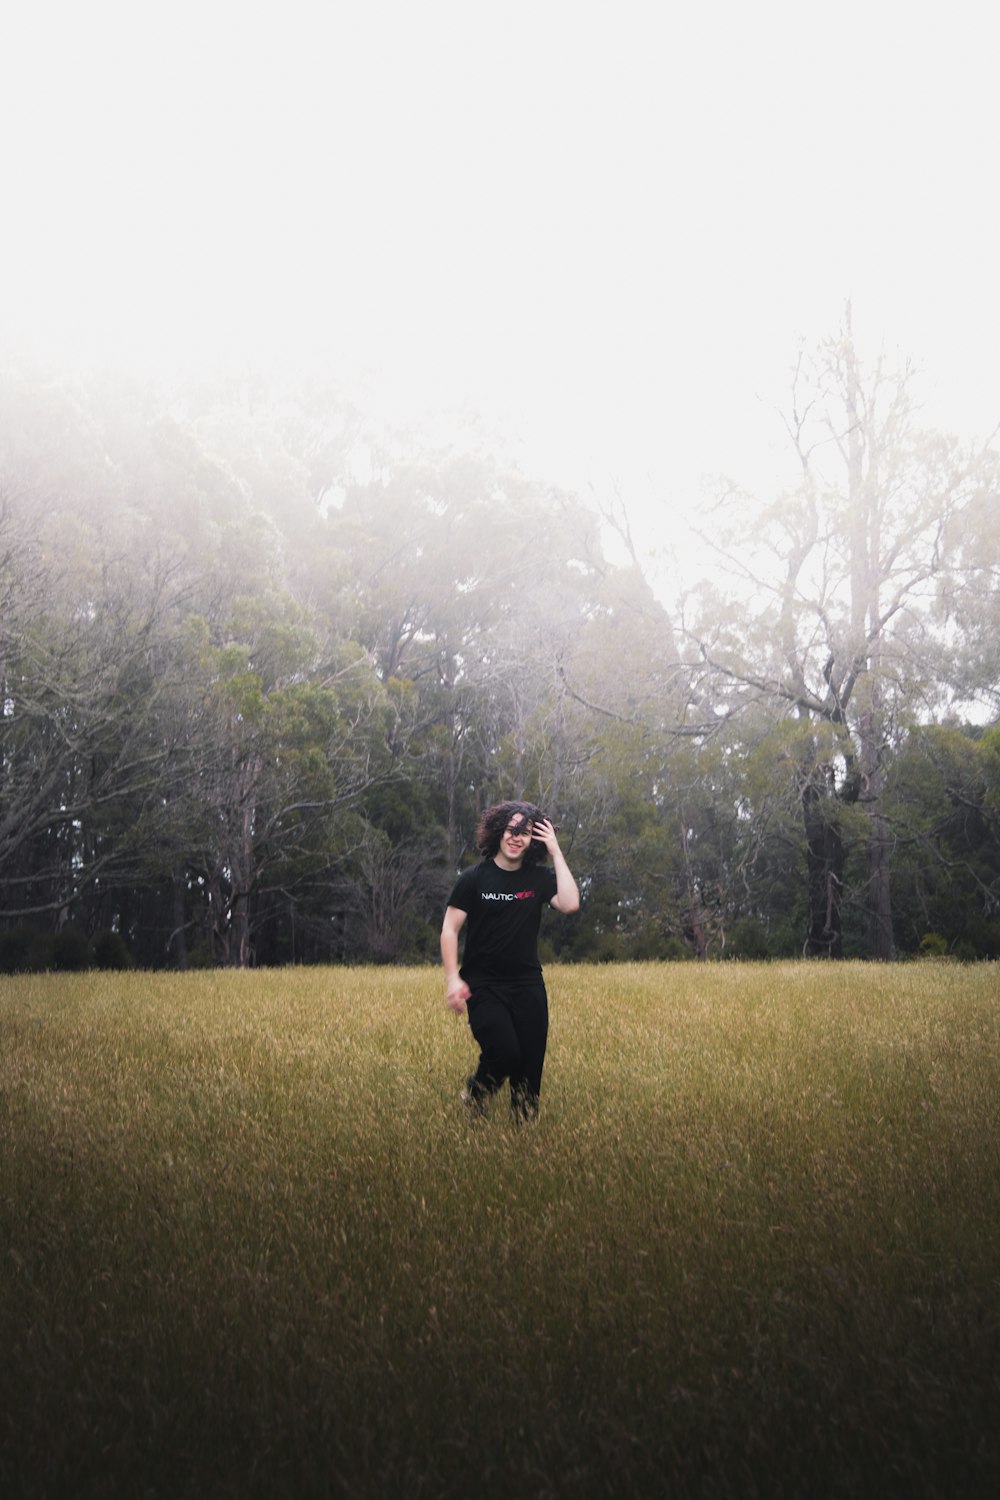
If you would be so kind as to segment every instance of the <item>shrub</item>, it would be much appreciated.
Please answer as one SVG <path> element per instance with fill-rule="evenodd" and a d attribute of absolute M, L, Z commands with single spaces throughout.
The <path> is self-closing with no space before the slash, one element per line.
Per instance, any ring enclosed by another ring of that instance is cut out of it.
<path fill-rule="evenodd" d="M 26 971 L 35 973 L 52 971 L 56 967 L 55 954 L 55 939 L 52 933 L 37 931 L 33 933 L 26 957 L 24 967 Z"/>
<path fill-rule="evenodd" d="M 0 972 L 10 974 L 29 970 L 31 949 L 38 935 L 35 929 L 24 924 L 0 930 Z"/>
<path fill-rule="evenodd" d="M 977 914 L 972 914 L 966 920 L 961 938 L 974 948 L 976 958 L 995 959 L 1000 957 L 1000 921 L 992 920 Z"/>
<path fill-rule="evenodd" d="M 661 947 L 661 955 L 664 961 L 675 961 L 688 960 L 691 956 L 682 939 L 676 936 L 667 937 Z"/>
<path fill-rule="evenodd" d="M 53 968 L 63 972 L 80 972 L 90 967 L 92 955 L 89 942 L 83 930 L 74 924 L 66 924 L 55 936 L 52 943 Z"/>
<path fill-rule="evenodd" d="M 753 918 L 742 918 L 733 923 L 729 933 L 729 940 L 724 954 L 729 959 L 758 960 L 770 957 L 770 949 L 766 932 L 762 923 Z"/>
<path fill-rule="evenodd" d="M 125 941 L 120 933 L 110 930 L 104 930 L 96 934 L 93 945 L 94 966 L 100 969 L 117 971 L 128 970 L 134 967 L 134 959 Z"/>
<path fill-rule="evenodd" d="M 948 952 L 948 942 L 942 935 L 935 932 L 924 933 L 920 941 L 919 950 L 922 957 L 945 957 Z"/>

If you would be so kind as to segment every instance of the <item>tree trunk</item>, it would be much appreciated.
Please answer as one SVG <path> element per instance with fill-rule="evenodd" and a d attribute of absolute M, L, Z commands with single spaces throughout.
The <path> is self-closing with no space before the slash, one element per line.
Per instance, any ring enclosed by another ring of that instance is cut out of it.
<path fill-rule="evenodd" d="M 186 883 L 183 871 L 176 871 L 172 877 L 172 899 L 173 921 L 172 944 L 174 951 L 174 960 L 176 968 L 181 971 L 188 969 L 188 953 L 186 935 Z"/>
<path fill-rule="evenodd" d="M 860 722 L 862 784 L 864 789 L 864 805 L 867 821 L 867 878 L 865 901 L 868 919 L 869 952 L 873 959 L 891 963 L 896 957 L 894 938 L 890 880 L 891 838 L 888 820 L 883 809 L 883 755 L 878 713 L 873 710 L 862 714 Z"/>
<path fill-rule="evenodd" d="M 879 805 L 869 816 L 867 905 L 871 956 L 879 961 L 892 962 L 896 957 L 890 888 L 890 863 L 891 845 L 887 820 Z"/>
<path fill-rule="evenodd" d="M 877 429 L 867 426 L 863 415 L 857 359 L 852 337 L 850 302 L 846 310 L 846 331 L 851 341 L 845 376 L 845 401 L 848 424 L 848 490 L 853 533 L 851 544 L 851 621 L 854 650 L 867 656 L 865 698 L 858 720 L 859 760 L 868 823 L 866 904 L 870 955 L 877 960 L 892 961 L 895 956 L 889 874 L 888 823 L 882 810 L 883 698 L 881 587 L 891 573 L 885 564 L 882 532 L 886 500 L 878 481 L 882 457 Z"/>
<path fill-rule="evenodd" d="M 867 825 L 867 881 L 865 899 L 868 921 L 869 952 L 878 961 L 893 962 L 896 956 L 894 938 L 890 880 L 891 838 L 888 821 L 883 809 L 885 737 L 880 680 L 880 653 L 873 656 L 873 674 L 869 690 L 870 701 L 859 716 L 860 766 Z"/>
<path fill-rule="evenodd" d="M 250 966 L 252 956 L 249 905 L 249 895 L 245 890 L 234 893 L 231 905 L 229 943 L 229 962 L 231 966 L 245 968 Z"/>
<path fill-rule="evenodd" d="M 698 959 L 704 963 L 708 958 L 708 938 L 706 930 L 703 905 L 691 865 L 688 834 L 685 823 L 682 816 L 681 833 L 681 845 L 684 859 L 687 908 L 684 917 L 685 935 L 689 934 Z"/>
<path fill-rule="evenodd" d="M 842 906 L 844 882 L 844 846 L 836 808 L 825 785 L 819 784 L 816 773 L 805 782 L 801 795 L 807 858 L 808 911 L 808 929 L 803 951 L 805 957 L 843 958 Z"/>
<path fill-rule="evenodd" d="M 441 773 L 445 792 L 446 812 L 446 853 L 447 869 L 450 876 L 457 869 L 459 860 L 459 837 L 457 807 L 458 786 L 464 760 L 465 725 L 459 722 L 458 709 L 453 707 L 449 725 L 450 743 L 443 760 Z"/>
<path fill-rule="evenodd" d="M 228 966 L 230 962 L 230 932 L 225 900 L 223 898 L 221 878 L 218 872 L 212 871 L 206 881 L 206 911 L 208 935 L 213 962 L 219 966 Z"/>

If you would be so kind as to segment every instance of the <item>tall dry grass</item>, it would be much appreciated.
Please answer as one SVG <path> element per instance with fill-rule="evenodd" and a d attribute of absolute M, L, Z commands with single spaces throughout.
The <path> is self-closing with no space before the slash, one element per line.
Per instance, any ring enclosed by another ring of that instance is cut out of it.
<path fill-rule="evenodd" d="M 1000 1492 L 1000 990 L 995 967 L 788 965 L 551 968 L 553 1026 L 539 1124 L 517 1130 L 500 1107 L 480 1125 L 465 1118 L 457 1094 L 474 1055 L 467 1028 L 444 1013 L 440 975 L 430 970 L 303 970 L 170 976 L 23 977 L 0 990 L 0 1487 L 9 1496 L 423 1496 L 993 1496 Z"/>

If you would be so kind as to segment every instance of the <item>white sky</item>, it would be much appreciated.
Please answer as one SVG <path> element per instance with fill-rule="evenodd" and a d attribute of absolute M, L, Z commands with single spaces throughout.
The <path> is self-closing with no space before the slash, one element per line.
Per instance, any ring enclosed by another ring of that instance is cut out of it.
<path fill-rule="evenodd" d="M 862 346 L 900 348 L 926 370 L 929 420 L 975 434 L 1000 421 L 997 22 L 988 3 L 875 0 L 670 3 L 441 0 L 177 4 L 35 1 L 0 20 L 0 288 L 9 338 L 40 350 L 156 365 L 188 360 L 321 358 L 337 371 L 365 367 L 388 406 L 413 413 L 426 402 L 469 403 L 524 442 L 528 464 L 562 481 L 619 487 L 655 537 L 666 510 L 693 506 L 701 473 L 725 470 L 754 482 L 766 466 L 771 418 L 799 344 L 835 332 L 848 296 Z"/>

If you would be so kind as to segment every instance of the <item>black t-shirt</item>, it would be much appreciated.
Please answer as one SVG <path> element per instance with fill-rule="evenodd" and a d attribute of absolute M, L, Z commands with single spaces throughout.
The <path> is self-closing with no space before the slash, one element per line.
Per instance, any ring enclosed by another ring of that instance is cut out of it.
<path fill-rule="evenodd" d="M 465 940 L 461 977 L 472 987 L 492 981 L 507 983 L 532 983 L 541 980 L 541 968 L 536 947 L 543 906 L 552 900 L 557 888 L 555 872 L 547 865 L 509 871 L 503 869 L 491 858 L 461 872 L 448 899 L 448 905 L 466 911 Z"/>

